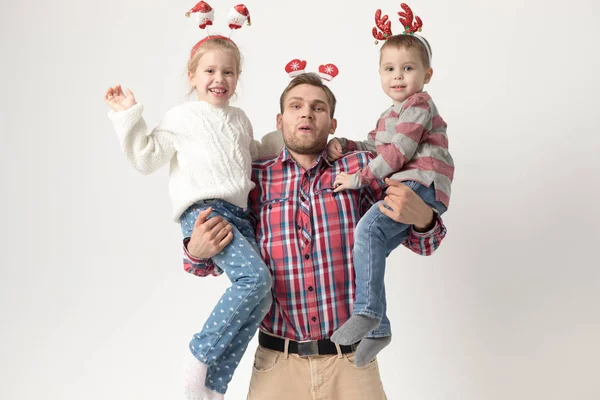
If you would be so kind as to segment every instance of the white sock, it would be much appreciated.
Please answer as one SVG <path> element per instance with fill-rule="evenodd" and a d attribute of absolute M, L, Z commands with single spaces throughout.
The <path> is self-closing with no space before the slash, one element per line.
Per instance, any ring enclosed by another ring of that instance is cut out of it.
<path fill-rule="evenodd" d="M 205 400 L 224 400 L 224 395 L 210 389 L 206 388 L 206 395 Z"/>
<path fill-rule="evenodd" d="M 197 359 L 195 357 L 189 350 L 184 365 L 184 394 L 188 400 L 203 400 L 207 399 L 207 389 L 205 386 L 205 382 L 208 366 Z"/>

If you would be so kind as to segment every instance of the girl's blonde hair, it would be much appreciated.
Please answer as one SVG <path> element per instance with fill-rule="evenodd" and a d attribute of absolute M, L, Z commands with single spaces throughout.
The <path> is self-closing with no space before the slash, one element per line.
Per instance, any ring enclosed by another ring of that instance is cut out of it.
<path fill-rule="evenodd" d="M 188 72 L 192 74 L 195 74 L 198 64 L 202 56 L 208 52 L 217 50 L 230 52 L 233 55 L 236 62 L 236 74 L 238 79 L 242 71 L 241 67 L 242 63 L 242 59 L 241 54 L 236 44 L 228 38 L 220 37 L 208 37 L 192 54 L 187 64 Z M 195 90 L 192 87 L 190 94 Z"/>

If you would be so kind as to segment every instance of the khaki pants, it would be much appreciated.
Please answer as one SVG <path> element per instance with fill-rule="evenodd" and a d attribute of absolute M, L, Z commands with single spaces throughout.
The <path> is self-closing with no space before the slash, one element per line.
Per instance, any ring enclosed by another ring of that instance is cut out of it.
<path fill-rule="evenodd" d="M 354 354 L 341 354 L 338 347 L 338 355 L 327 355 L 303 357 L 285 352 L 272 350 L 259 346 L 256 352 L 252 376 L 247 400 L 382 400 L 386 399 L 379 373 L 377 361 L 375 360 L 365 367 L 359 368 L 354 365 Z"/>

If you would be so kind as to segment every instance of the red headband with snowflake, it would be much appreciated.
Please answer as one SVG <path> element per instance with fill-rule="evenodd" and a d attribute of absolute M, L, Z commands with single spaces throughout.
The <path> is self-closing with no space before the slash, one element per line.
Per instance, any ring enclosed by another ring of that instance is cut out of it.
<path fill-rule="evenodd" d="M 291 79 L 305 72 L 307 62 L 299 59 L 294 59 L 289 62 L 285 65 L 285 70 L 288 74 Z M 338 68 L 333 64 L 329 63 L 318 66 L 319 76 L 325 80 L 330 81 L 337 76 L 339 72 Z"/>
<path fill-rule="evenodd" d="M 400 22 L 404 29 L 403 34 L 414 36 L 422 42 L 427 52 L 429 60 L 431 61 L 431 51 L 428 44 L 423 37 L 414 33 L 420 32 L 423 25 L 422 19 L 418 16 L 414 16 L 410 7 L 405 3 L 401 3 L 401 7 L 403 11 L 398 12 Z M 377 9 L 375 13 L 375 26 L 372 30 L 372 34 L 376 40 L 375 43 L 376 45 L 380 39 L 384 41 L 390 38 L 393 34 L 391 28 L 391 21 L 389 20 L 387 15 L 383 15 L 381 9 Z"/>
<path fill-rule="evenodd" d="M 235 45 L 231 38 L 220 35 L 210 35 L 208 27 L 213 25 L 214 15 L 214 10 L 209 4 L 204 1 L 200 1 L 184 15 L 189 18 L 192 13 L 196 14 L 199 28 L 207 30 L 208 35 L 197 43 L 191 50 L 190 59 L 194 55 L 199 47 L 208 40 L 217 38 L 231 41 Z M 249 10 L 247 8 L 244 4 L 238 4 L 231 9 L 228 15 L 228 25 L 231 30 L 230 36 L 236 30 L 241 28 L 244 24 L 251 25 Z"/>

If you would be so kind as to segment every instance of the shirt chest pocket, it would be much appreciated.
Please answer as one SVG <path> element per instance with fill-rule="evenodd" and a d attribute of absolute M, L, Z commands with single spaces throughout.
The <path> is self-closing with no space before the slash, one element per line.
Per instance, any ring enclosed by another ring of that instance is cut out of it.
<path fill-rule="evenodd" d="M 286 232 L 289 227 L 293 226 L 295 218 L 293 204 L 291 199 L 284 197 L 272 198 L 263 200 L 260 204 L 259 216 L 260 220 L 258 234 L 260 239 L 269 242 L 270 246 L 275 246 L 282 245 L 285 240 Z"/>

